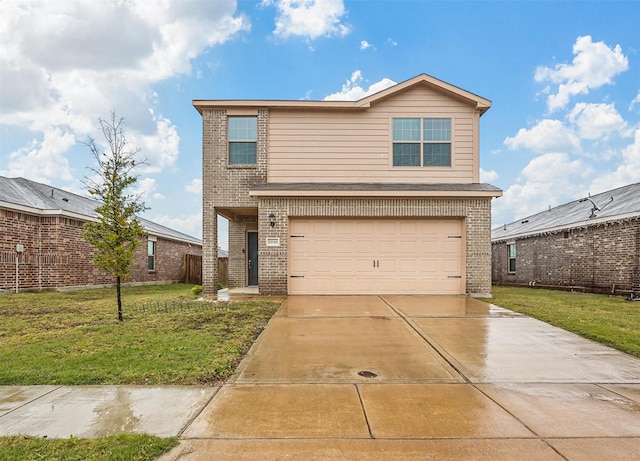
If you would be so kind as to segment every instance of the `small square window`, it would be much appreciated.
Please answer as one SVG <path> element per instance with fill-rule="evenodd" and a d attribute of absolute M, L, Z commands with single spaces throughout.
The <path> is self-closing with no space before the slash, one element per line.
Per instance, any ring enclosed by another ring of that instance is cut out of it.
<path fill-rule="evenodd" d="M 433 143 L 431 144 L 424 144 L 424 153 L 423 166 L 451 166 L 451 145 L 447 143 Z"/>
<path fill-rule="evenodd" d="M 403 143 L 401 144 L 394 144 L 393 149 L 393 166 L 420 166 L 420 143 Z"/>

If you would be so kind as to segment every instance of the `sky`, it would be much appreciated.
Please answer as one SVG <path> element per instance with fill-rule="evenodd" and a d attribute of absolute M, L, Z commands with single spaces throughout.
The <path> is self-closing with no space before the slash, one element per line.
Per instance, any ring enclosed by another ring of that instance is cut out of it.
<path fill-rule="evenodd" d="M 493 228 L 576 199 L 640 181 L 640 1 L 566 1 L 234 0 L 0 0 L 0 176 L 23 177 L 88 196 L 83 181 L 96 166 L 85 143 L 92 137 L 100 144 L 99 118 L 124 117 L 127 142 L 148 161 L 140 170 L 136 187 L 148 209 L 144 217 L 196 237 L 202 236 L 202 119 L 191 103 L 197 99 L 283 99 L 294 100 L 357 99 L 424 73 L 491 100 L 492 108 L 480 118 L 481 181 L 500 187 L 505 194 L 491 203 Z M 226 224 L 221 222 L 220 246 L 227 248 Z"/>

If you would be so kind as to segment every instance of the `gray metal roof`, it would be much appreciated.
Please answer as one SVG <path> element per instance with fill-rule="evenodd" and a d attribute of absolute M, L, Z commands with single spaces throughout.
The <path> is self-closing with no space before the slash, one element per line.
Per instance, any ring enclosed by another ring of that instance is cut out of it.
<path fill-rule="evenodd" d="M 90 198 L 81 196 L 55 187 L 39 183 L 23 178 L 9 178 L 0 176 L 0 206 L 15 209 L 23 209 L 40 214 L 54 215 L 59 214 L 76 216 L 80 219 L 96 219 L 95 208 L 101 203 Z M 139 218 L 141 225 L 150 234 L 184 242 L 202 245 L 202 241 L 196 238 L 143 218 Z"/>
<path fill-rule="evenodd" d="M 492 241 L 528 236 L 551 231 L 559 231 L 608 221 L 632 218 L 640 218 L 640 182 L 629 185 L 588 197 L 582 198 L 550 209 L 496 228 L 492 230 Z"/>

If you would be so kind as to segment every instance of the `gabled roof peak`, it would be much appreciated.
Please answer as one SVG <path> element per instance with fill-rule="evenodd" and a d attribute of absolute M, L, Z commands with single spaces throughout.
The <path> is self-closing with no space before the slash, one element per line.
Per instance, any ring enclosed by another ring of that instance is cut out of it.
<path fill-rule="evenodd" d="M 425 73 L 422 73 L 412 78 L 399 83 L 374 94 L 366 97 L 356 102 L 362 104 L 366 104 L 383 99 L 406 90 L 417 85 L 426 85 L 433 89 L 473 104 L 482 114 L 488 110 L 491 106 L 491 101 L 487 99 L 436 78 Z"/>
<path fill-rule="evenodd" d="M 426 85 L 432 89 L 443 93 L 453 98 L 461 100 L 475 107 L 481 115 L 491 107 L 491 101 L 475 94 L 450 84 L 424 73 L 410 79 L 394 85 L 359 100 L 351 101 L 319 100 L 192 100 L 194 107 L 202 114 L 202 109 L 231 108 L 255 109 L 263 107 L 278 108 L 324 109 L 340 109 L 363 110 L 368 108 L 373 103 L 380 101 L 418 85 Z"/>

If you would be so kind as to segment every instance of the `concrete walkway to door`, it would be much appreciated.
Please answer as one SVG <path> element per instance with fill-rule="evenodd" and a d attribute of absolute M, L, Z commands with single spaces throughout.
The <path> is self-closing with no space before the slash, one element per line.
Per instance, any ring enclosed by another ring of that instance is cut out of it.
<path fill-rule="evenodd" d="M 262 334 L 229 383 L 222 387 L 202 412 L 184 431 L 180 445 L 161 460 L 197 460 L 364 459 L 385 460 L 436 459 L 527 460 L 640 459 L 640 360 L 536 320 L 466 297 L 422 296 L 290 296 Z"/>

